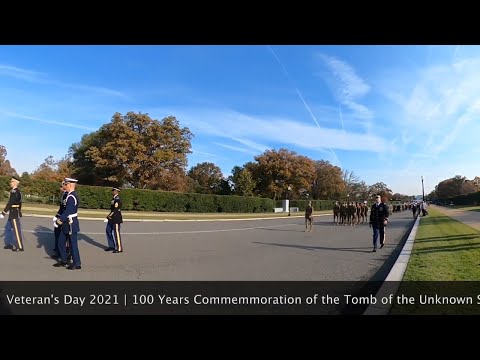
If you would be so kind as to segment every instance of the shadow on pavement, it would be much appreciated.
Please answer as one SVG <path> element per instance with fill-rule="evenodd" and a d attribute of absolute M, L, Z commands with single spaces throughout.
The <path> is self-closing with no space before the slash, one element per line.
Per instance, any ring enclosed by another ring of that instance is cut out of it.
<path fill-rule="evenodd" d="M 47 256 L 51 258 L 54 254 L 55 238 L 53 229 L 43 226 L 38 225 L 34 230 L 33 234 L 37 239 L 37 248 L 43 248 Z M 78 241 L 84 241 L 89 244 L 102 249 L 106 249 L 107 246 L 98 242 L 94 239 L 80 232 L 78 235 Z"/>
<path fill-rule="evenodd" d="M 323 250 L 342 251 L 353 252 L 370 253 L 372 252 L 371 247 L 362 247 L 348 248 L 330 247 L 316 246 L 300 245 L 284 244 L 278 243 L 256 242 L 251 242 L 254 243 L 259 244 L 276 246 L 283 247 L 297 248 L 307 250 L 313 251 L 318 250 Z"/>
<path fill-rule="evenodd" d="M 79 234 L 78 232 L 78 241 L 84 241 L 91 245 L 92 245 L 101 249 L 106 249 L 108 246 L 104 244 L 98 242 L 94 239 L 80 232 Z"/>

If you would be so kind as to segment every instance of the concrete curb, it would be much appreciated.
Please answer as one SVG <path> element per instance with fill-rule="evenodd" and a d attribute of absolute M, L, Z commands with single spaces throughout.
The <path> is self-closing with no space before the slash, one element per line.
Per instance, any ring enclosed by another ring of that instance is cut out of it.
<path fill-rule="evenodd" d="M 396 293 L 397 293 L 406 270 L 412 251 L 418 227 L 420 220 L 420 216 L 417 216 L 415 223 L 411 230 L 406 242 L 403 247 L 395 263 L 375 296 L 378 300 L 384 297 L 388 297 L 393 293 L 394 297 Z M 393 304 L 387 304 L 383 305 L 379 300 L 376 304 L 372 304 L 364 311 L 363 315 L 388 315 Z M 396 282 L 393 284 L 388 284 L 385 282 Z"/>
<path fill-rule="evenodd" d="M 127 218 L 122 220 L 125 222 L 193 222 L 191 221 L 200 222 L 205 222 L 209 221 L 211 222 L 234 221 L 238 221 L 261 220 L 277 220 L 281 219 L 302 218 L 305 216 L 303 215 L 295 215 L 288 217 L 278 217 L 256 218 L 252 218 L 230 219 L 129 219 Z M 54 215 L 46 215 L 28 214 L 23 217 L 31 217 L 48 218 L 52 219 Z M 99 221 L 103 222 L 105 218 L 100 218 L 80 217 L 79 215 L 79 220 L 88 220 Z M 319 214 L 314 217 L 323 216 L 330 216 L 333 214 Z"/>

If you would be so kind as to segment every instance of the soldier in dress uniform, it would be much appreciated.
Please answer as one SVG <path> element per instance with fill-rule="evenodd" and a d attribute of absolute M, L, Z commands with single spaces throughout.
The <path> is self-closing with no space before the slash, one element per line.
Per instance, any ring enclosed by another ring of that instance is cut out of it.
<path fill-rule="evenodd" d="M 58 246 L 60 254 L 60 261 L 53 265 L 56 267 L 65 267 L 70 270 L 81 269 L 81 261 L 78 246 L 77 237 L 80 230 L 78 216 L 79 198 L 75 191 L 75 187 L 78 180 L 70 178 L 65 178 L 64 181 L 66 185 L 67 196 L 66 197 L 65 209 L 58 219 L 54 222 L 54 226 L 61 227 Z M 66 243 L 68 235 L 70 235 L 70 244 L 73 263 L 71 264 L 68 262 L 66 248 Z"/>
<path fill-rule="evenodd" d="M 22 204 L 22 196 L 20 191 L 18 188 L 20 181 L 18 177 L 13 176 L 10 181 L 11 190 L 10 192 L 9 201 L 0 215 L 0 219 L 3 219 L 8 212 L 9 217 L 5 225 L 5 244 L 4 249 L 10 249 L 15 252 L 24 251 L 23 240 L 23 236 L 20 219 L 22 216 L 21 210 Z M 12 241 L 14 237 L 15 241 Z"/>
<path fill-rule="evenodd" d="M 104 222 L 107 222 L 106 231 L 108 246 L 104 251 L 111 251 L 114 253 L 119 253 L 123 252 L 123 247 L 121 239 L 121 225 L 123 221 L 121 210 L 122 203 L 119 194 L 121 189 L 113 187 L 112 190 L 113 199 L 111 201 L 111 205 L 110 212 Z"/>
<path fill-rule="evenodd" d="M 64 183 L 63 180 L 60 189 L 61 193 L 62 191 L 62 196 L 60 202 L 60 206 L 58 211 L 53 220 L 54 223 L 60 218 L 66 207 L 66 198 L 68 194 L 68 190 L 67 192 L 66 187 L 65 181 Z M 55 227 L 54 225 L 54 232 L 55 242 L 54 253 L 55 251 L 54 257 L 56 258 L 60 257 L 60 254 L 58 244 L 61 231 L 61 227 L 57 226 Z M 69 236 L 67 242 L 68 245 L 69 240 Z"/>

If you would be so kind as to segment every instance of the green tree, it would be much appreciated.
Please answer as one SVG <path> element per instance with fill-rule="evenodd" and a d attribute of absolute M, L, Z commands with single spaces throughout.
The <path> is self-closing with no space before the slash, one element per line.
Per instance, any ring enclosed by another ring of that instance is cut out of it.
<path fill-rule="evenodd" d="M 255 188 L 255 182 L 252 175 L 249 170 L 245 169 L 241 169 L 243 170 L 240 170 L 237 176 L 235 187 L 235 192 L 237 195 L 246 196 L 253 196 L 253 192 Z"/>
<path fill-rule="evenodd" d="M 91 147 L 100 148 L 105 144 L 105 139 L 102 138 L 99 130 L 88 134 L 83 135 L 80 142 L 72 144 L 69 150 L 69 156 L 73 159 L 71 172 L 73 177 L 79 180 L 79 184 L 103 186 L 122 186 L 114 175 L 112 178 L 111 175 L 115 174 L 115 170 L 106 166 L 100 168 L 95 166 L 95 162 L 87 153 Z"/>
<path fill-rule="evenodd" d="M 213 163 L 209 162 L 204 162 L 198 164 L 191 168 L 188 172 L 188 176 L 194 180 L 196 184 L 196 192 L 208 194 L 218 193 L 221 188 L 223 177 L 223 175 L 220 168 Z"/>

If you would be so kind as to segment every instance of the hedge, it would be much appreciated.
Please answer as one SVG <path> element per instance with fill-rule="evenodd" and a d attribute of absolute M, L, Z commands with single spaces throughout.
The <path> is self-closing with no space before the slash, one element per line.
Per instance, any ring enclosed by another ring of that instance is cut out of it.
<path fill-rule="evenodd" d="M 125 189 L 121 191 L 122 210 L 170 212 L 211 213 L 215 212 L 234 213 L 265 213 L 272 212 L 275 204 L 273 200 L 265 198 L 187 193 L 182 193 L 135 189 Z M 60 184 L 56 182 L 51 182 L 40 180 L 33 180 L 20 184 L 24 202 L 36 202 L 46 204 L 58 204 L 60 193 Z M 93 209 L 110 209 L 111 193 L 111 187 L 105 187 L 77 185 L 76 190 L 79 196 L 79 207 Z M 8 198 L 9 185 L 10 177 L 0 176 L 0 195 L 3 201 Z"/>
<path fill-rule="evenodd" d="M 453 202 L 454 205 L 480 205 L 480 192 L 474 192 L 476 193 L 471 193 L 466 195 L 462 195 L 450 198 L 448 200 Z"/>

